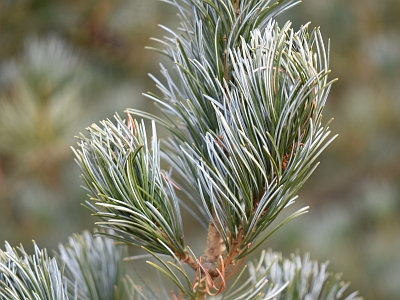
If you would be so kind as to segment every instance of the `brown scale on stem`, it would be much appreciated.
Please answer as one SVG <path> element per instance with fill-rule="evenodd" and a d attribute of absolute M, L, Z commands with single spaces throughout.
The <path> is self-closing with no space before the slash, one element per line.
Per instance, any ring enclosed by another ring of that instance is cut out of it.
<path fill-rule="evenodd" d="M 236 16 L 237 17 L 239 16 L 240 12 L 239 8 L 239 4 L 240 0 L 233 0 L 233 5 Z"/>
<path fill-rule="evenodd" d="M 215 143 L 218 144 L 219 147 L 222 148 L 223 151 L 226 157 L 229 157 L 229 153 L 224 144 L 223 145 L 224 139 L 221 135 L 217 135 L 218 139 L 214 139 Z"/>
<path fill-rule="evenodd" d="M 177 297 L 175 293 L 172 289 L 172 291 L 170 291 L 171 300 L 183 300 L 183 296 L 184 296 L 182 292 L 181 291 Z"/>
<path fill-rule="evenodd" d="M 294 143 L 294 146 L 290 146 L 287 152 L 283 155 L 282 160 L 282 171 L 285 171 L 288 165 L 289 161 L 293 154 L 296 150 L 299 145 L 301 147 L 305 145 L 302 143 L 296 143 L 298 142 Z M 313 99 L 310 105 L 311 105 L 310 110 L 307 117 L 304 122 L 301 126 L 301 133 L 300 140 L 303 140 L 304 136 L 306 133 L 306 127 L 310 119 L 311 119 L 316 107 L 316 101 L 317 100 Z M 304 109 L 307 109 L 308 103 L 305 103 L 305 105 Z M 316 94 L 316 91 L 313 93 Z"/>
<path fill-rule="evenodd" d="M 253 213 L 257 210 L 260 200 L 264 194 L 265 192 L 265 184 L 262 188 L 260 193 L 254 195 L 253 198 L 253 202 L 254 206 Z M 265 215 L 268 209 L 268 207 L 266 207 L 261 214 L 263 216 Z"/>
<path fill-rule="evenodd" d="M 282 171 L 285 171 L 288 165 L 290 159 L 293 155 L 293 152 L 295 152 L 298 146 L 298 143 L 295 143 L 294 145 L 294 149 L 291 145 L 291 147 L 289 147 L 288 152 L 285 153 L 282 159 Z M 304 144 L 302 143 L 300 143 L 300 147 L 304 146 Z"/>
<path fill-rule="evenodd" d="M 195 270 L 198 268 L 198 264 L 196 260 L 190 255 L 186 253 L 186 256 L 182 257 L 181 255 L 180 257 L 178 256 L 182 261 L 186 263 L 190 266 Z"/>
<path fill-rule="evenodd" d="M 128 119 L 127 123 L 128 125 L 128 129 L 132 132 L 135 137 L 137 136 L 137 132 L 134 120 L 129 112 L 127 112 Z"/>

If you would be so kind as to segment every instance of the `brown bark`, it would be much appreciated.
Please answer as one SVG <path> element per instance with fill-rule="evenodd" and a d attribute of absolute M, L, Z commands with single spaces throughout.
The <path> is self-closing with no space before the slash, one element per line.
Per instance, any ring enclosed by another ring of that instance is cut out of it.
<path fill-rule="evenodd" d="M 218 272 L 216 270 L 220 263 L 220 257 L 223 257 L 226 249 L 224 242 L 213 222 L 210 219 L 208 230 L 206 245 L 203 255 L 201 257 L 201 263 L 204 268 L 209 274 L 213 278 L 218 276 Z"/>

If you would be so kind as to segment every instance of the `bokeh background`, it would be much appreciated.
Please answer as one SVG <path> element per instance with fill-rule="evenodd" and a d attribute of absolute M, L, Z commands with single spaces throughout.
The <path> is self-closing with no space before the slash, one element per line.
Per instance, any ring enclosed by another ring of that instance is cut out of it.
<path fill-rule="evenodd" d="M 74 136 L 92 123 L 105 118 L 111 118 L 115 112 L 122 114 L 125 108 L 132 107 L 155 112 L 153 104 L 142 96 L 142 92 L 157 91 L 147 74 L 158 74 L 158 63 L 164 59 L 156 53 L 143 49 L 148 45 L 157 45 L 148 39 L 153 36 L 160 37 L 166 34 L 156 25 L 161 23 L 175 28 L 178 24 L 175 10 L 166 4 L 153 0 L 17 0 L 0 0 L 0 241 L 8 240 L 12 245 L 23 244 L 29 250 L 32 238 L 42 247 L 55 248 L 59 242 L 65 242 L 71 233 L 93 228 L 94 220 L 80 204 L 86 199 L 70 147 L 75 144 Z M 310 212 L 282 228 L 264 245 L 288 254 L 298 249 L 302 252 L 310 251 L 314 259 L 331 260 L 330 271 L 344 271 L 343 279 L 352 281 L 351 290 L 357 289 L 368 299 L 400 299 L 400 19 L 400 0 L 304 0 L 304 2 L 279 18 L 280 24 L 290 19 L 296 27 L 309 21 L 315 26 L 320 26 L 324 37 L 331 39 L 331 58 L 332 78 L 340 78 L 333 87 L 324 116 L 328 121 L 333 116 L 332 131 L 340 135 L 320 158 L 321 164 L 301 191 L 297 206 L 311 205 Z"/>

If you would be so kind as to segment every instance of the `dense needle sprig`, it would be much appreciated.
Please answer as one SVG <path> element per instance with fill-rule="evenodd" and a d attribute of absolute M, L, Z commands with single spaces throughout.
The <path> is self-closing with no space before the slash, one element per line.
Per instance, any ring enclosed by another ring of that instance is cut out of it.
<path fill-rule="evenodd" d="M 126 274 L 123 258 L 127 255 L 125 246 L 116 244 L 114 240 L 103 236 L 94 236 L 87 231 L 82 234 L 75 234 L 69 238 L 69 243 L 64 245 L 60 244 L 59 249 L 54 258 L 50 257 L 45 249 L 40 249 L 34 242 L 34 255 L 28 254 L 23 247 L 13 248 L 6 242 L 4 251 L 0 249 L 0 300 L 24 300 L 28 299 L 47 300 L 84 300 L 88 299 L 95 300 L 109 299 L 120 300 L 130 299 L 135 300 L 151 299 L 151 294 L 136 285 Z"/>
<path fill-rule="evenodd" d="M 114 240 L 101 236 L 93 236 L 88 230 L 80 234 L 75 234 L 68 239 L 68 244 L 60 244 L 59 249 L 58 260 L 60 265 L 65 265 L 64 275 L 67 279 L 68 283 L 68 287 L 70 291 L 78 290 L 82 299 L 97 299 L 101 300 L 114 299 L 124 299 L 124 294 L 123 277 L 125 274 L 125 269 L 123 263 L 123 258 L 127 256 L 127 248 L 123 245 L 116 245 Z"/>
<path fill-rule="evenodd" d="M 175 2 L 181 13 L 182 24 L 180 34 L 175 33 L 163 43 L 166 47 L 165 53 L 175 62 L 176 77 L 171 76 L 165 67 L 161 67 L 166 84 L 154 78 L 164 97 L 160 98 L 152 94 L 146 95 L 159 104 L 166 116 L 166 121 L 133 109 L 127 111 L 159 121 L 174 134 L 163 151 L 181 178 L 183 189 L 202 215 L 206 222 L 210 221 L 208 242 L 214 239 L 206 248 L 202 258 L 205 269 L 215 276 L 222 263 L 228 266 L 235 263 L 261 244 L 255 242 L 284 208 L 293 203 L 297 192 L 316 167 L 315 160 L 332 139 L 326 140 L 330 133 L 328 125 L 322 126 L 322 112 L 332 83 L 329 79 L 329 53 L 318 29 L 309 31 L 307 24 L 295 32 L 288 21 L 281 29 L 273 18 L 292 5 L 294 1 L 231 1 L 187 1 L 192 10 L 192 18 L 185 17 L 189 12 Z M 305 207 L 279 225 L 305 212 Z"/>
<path fill-rule="evenodd" d="M 350 284 L 341 281 L 341 274 L 333 274 L 327 272 L 328 262 L 320 264 L 316 261 L 311 260 L 309 254 L 305 254 L 302 258 L 298 253 L 290 255 L 290 258 L 283 258 L 281 253 L 263 250 L 259 259 L 248 263 L 250 279 L 235 291 L 226 295 L 223 299 L 274 299 L 278 300 L 301 299 L 306 299 L 335 300 L 339 299 L 350 300 L 361 300 L 356 291 L 345 297 L 345 291 Z"/>
<path fill-rule="evenodd" d="M 57 263 L 56 259 L 49 257 L 46 250 L 41 250 L 34 242 L 34 255 L 29 255 L 22 246 L 16 249 L 11 247 L 7 242 L 5 246 L 5 251 L 0 250 L 0 299 L 15 300 L 19 299 L 64 300 L 70 299 L 67 290 L 62 270 Z M 70 298 L 73 299 L 73 294 Z"/>
<path fill-rule="evenodd" d="M 181 217 L 178 202 L 173 189 L 173 183 L 169 180 L 168 175 L 160 169 L 159 145 L 153 123 L 153 134 L 150 145 L 147 140 L 145 126 L 130 118 L 127 123 L 116 116 L 117 124 L 113 124 L 110 120 L 102 121 L 102 127 L 94 125 L 89 128 L 90 138 L 80 135 L 79 150 L 74 150 L 79 164 L 83 172 L 83 178 L 90 193 L 90 197 L 95 203 L 87 203 L 89 209 L 104 221 L 96 223 L 103 227 L 112 229 L 114 237 L 130 244 L 144 247 L 148 250 L 161 254 L 170 255 L 174 253 L 181 259 L 186 257 Z"/>

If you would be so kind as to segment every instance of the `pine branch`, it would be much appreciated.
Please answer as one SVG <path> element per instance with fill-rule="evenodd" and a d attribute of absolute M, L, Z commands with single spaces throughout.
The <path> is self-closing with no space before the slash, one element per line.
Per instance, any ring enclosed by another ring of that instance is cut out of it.
<path fill-rule="evenodd" d="M 127 274 L 127 269 L 123 260 L 127 255 L 127 249 L 126 245 L 117 244 L 114 240 L 103 235 L 98 234 L 111 234 L 111 232 L 95 231 L 95 236 L 85 230 L 82 234 L 75 234 L 68 239 L 68 244 L 63 245 L 59 244 L 59 252 L 55 254 L 59 265 L 64 271 L 63 278 L 67 289 L 70 295 L 74 295 L 74 299 L 83 299 L 99 300 L 106 299 L 123 300 L 127 299 L 136 300 L 145 300 L 152 299 L 153 296 L 148 289 L 135 284 Z"/>
<path fill-rule="evenodd" d="M 5 245 L 5 251 L 0 250 L 0 299 L 9 300 L 35 299 L 48 300 L 58 299 L 63 300 L 73 299 L 74 294 L 68 295 L 62 270 L 58 265 L 55 259 L 49 257 L 46 250 L 40 250 L 34 242 L 34 255 L 27 254 L 22 246 L 16 249 L 11 247 L 7 242 Z"/>
<path fill-rule="evenodd" d="M 63 40 L 55 36 L 48 36 L 44 38 L 31 38 L 25 40 L 23 55 L 16 60 L 11 60 L 1 65 L 1 86 L 2 92 L 0 96 L 0 138 L 2 142 L 0 146 L 0 153 L 15 155 L 24 154 L 33 150 L 37 151 L 35 159 L 41 159 L 40 151 L 45 147 L 47 152 L 56 150 L 60 151 L 58 143 L 70 137 L 75 129 L 75 125 L 83 110 L 83 89 L 85 82 L 85 67 L 73 49 Z M 45 157 L 49 161 L 49 154 Z"/>
<path fill-rule="evenodd" d="M 127 124 L 116 115 L 116 126 L 109 120 L 101 122 L 101 127 L 94 125 L 88 129 L 90 137 L 80 136 L 79 149 L 74 151 L 83 173 L 83 176 L 92 201 L 96 204 L 87 203 L 87 207 L 92 211 L 94 215 L 100 217 L 103 221 L 96 223 L 102 227 L 112 229 L 114 233 L 107 235 L 126 243 L 144 247 L 155 253 L 169 255 L 174 252 L 182 260 L 189 259 L 185 249 L 181 217 L 177 199 L 173 189 L 173 184 L 166 173 L 160 169 L 159 147 L 153 123 L 153 135 L 150 146 L 147 140 L 144 123 L 139 124 L 129 117 Z"/>
<path fill-rule="evenodd" d="M 194 1 L 189 3 L 192 9 L 192 17 L 184 16 L 180 35 L 173 33 L 174 39 L 167 39 L 167 53 L 175 61 L 178 78 L 175 82 L 166 69 L 162 68 L 167 84 L 155 81 L 164 95 L 164 99 L 148 95 L 163 107 L 165 113 L 179 118 L 175 123 L 162 122 L 174 135 L 165 151 L 170 162 L 188 185 L 187 190 L 197 190 L 200 201 L 192 198 L 205 218 L 214 222 L 210 229 L 216 229 L 217 235 L 210 231 L 203 257 L 205 272 L 215 277 L 221 268 L 221 257 L 226 268 L 235 264 L 261 244 L 256 241 L 271 224 L 282 210 L 293 202 L 299 189 L 315 169 L 315 160 L 332 139 L 327 141 L 330 132 L 328 126 L 322 126 L 322 112 L 332 82 L 328 80 L 329 70 L 329 58 L 319 30 L 308 31 L 308 26 L 304 26 L 297 32 L 290 28 L 290 22 L 281 28 L 270 19 L 290 6 L 293 2 L 277 2 L 267 9 L 268 1 L 251 2 Z M 152 117 L 134 110 L 128 110 L 141 116 Z M 183 15 L 189 13 L 175 2 Z M 288 219 L 301 214 L 306 210 L 299 210 Z M 222 31 L 228 39 L 216 36 Z M 215 248 L 221 238 L 224 244 Z M 218 29 L 211 33 L 212 26 Z M 216 241 L 211 242 L 211 235 Z"/>
<path fill-rule="evenodd" d="M 56 259 L 48 256 L 46 249 L 40 249 L 34 242 L 34 255 L 27 254 L 22 246 L 14 250 L 7 242 L 4 251 L 0 250 L 0 299 L 9 300 L 17 300 L 34 299 L 47 300 L 90 299 L 94 300 L 109 299 L 119 299 L 146 300 L 151 299 L 152 295 L 136 284 L 127 276 L 123 278 L 125 271 L 122 258 L 126 256 L 126 247 L 122 245 L 116 245 L 113 240 L 103 237 L 94 237 L 86 231 L 81 235 L 76 234 L 69 238 L 69 244 L 59 246 L 60 254 L 56 253 Z"/>
<path fill-rule="evenodd" d="M 94 300 L 109 299 L 123 299 L 124 293 L 124 288 L 122 280 L 125 273 L 125 269 L 123 265 L 123 258 L 127 256 L 127 251 L 126 246 L 118 245 L 111 239 L 100 236 L 95 237 L 87 231 L 80 235 L 76 234 L 68 239 L 68 244 L 64 245 L 60 244 L 58 258 L 61 265 L 65 265 L 65 271 L 64 275 L 68 280 L 68 288 L 72 291 L 77 288 L 82 299 L 90 299 Z"/>
<path fill-rule="evenodd" d="M 225 98 L 225 106 L 219 106 L 217 100 L 208 98 L 213 103 L 219 121 L 218 134 L 209 131 L 205 137 L 205 154 L 199 153 L 198 149 L 189 148 L 186 153 L 197 166 L 201 196 L 221 235 L 224 240 L 229 254 L 230 245 L 241 240 L 239 259 L 283 209 L 293 201 L 298 190 L 314 170 L 313 162 L 330 141 L 324 142 L 329 134 L 329 128 L 321 125 L 322 110 L 331 83 L 327 81 L 328 70 L 318 64 L 325 59 L 325 53 L 316 52 L 321 61 L 315 61 L 311 48 L 323 49 L 318 30 L 308 34 L 306 27 L 295 34 L 287 25 L 281 30 L 272 22 L 263 35 L 256 30 L 249 44 L 243 41 L 242 47 L 230 52 L 234 69 L 231 84 L 224 89 L 229 91 Z"/>
<path fill-rule="evenodd" d="M 182 290 L 179 298 L 173 293 L 171 299 L 181 299 L 184 295 L 192 299 L 206 299 L 207 295 L 218 296 L 226 289 L 227 280 L 240 270 L 245 257 L 263 243 L 272 233 L 292 219 L 306 212 L 306 208 L 300 209 L 267 233 L 266 230 L 283 210 L 295 201 L 297 192 L 315 169 L 317 157 L 334 138 L 329 139 L 329 124 L 322 125 L 322 112 L 332 83 L 329 79 L 329 45 L 327 51 L 318 28 L 310 31 L 307 24 L 295 32 L 287 22 L 281 29 L 273 19 L 298 1 L 241 0 L 182 0 L 183 5 L 174 0 L 169 2 L 178 8 L 182 23 L 178 33 L 164 27 L 171 36 L 160 42 L 166 47 L 163 51 L 175 64 L 175 76 L 169 74 L 169 70 L 161 66 L 165 83 L 152 76 L 164 97 L 146 95 L 160 106 L 166 119 L 132 109 L 128 110 L 128 123 L 116 117 L 117 125 L 108 120 L 89 128 L 90 138 L 81 135 L 79 147 L 75 152 L 94 205 L 87 202 L 88 209 L 104 220 L 96 224 L 114 230 L 113 237 L 123 242 L 139 246 L 153 256 L 159 263 L 148 262 L 172 280 Z M 160 171 L 158 141 L 154 134 L 151 149 L 147 145 L 144 125 L 132 120 L 129 113 L 148 118 L 166 127 L 174 135 L 163 145 L 162 154 L 174 169 L 186 200 L 190 201 L 204 222 L 209 224 L 206 245 L 202 256 L 197 259 L 190 249 L 185 247 L 178 203 L 170 177 Z M 265 299 L 281 295 L 285 286 L 269 288 L 264 277 L 247 287 L 243 297 L 247 299 L 267 295 Z M 184 268 L 183 263 L 188 263 L 196 272 L 192 285 Z M 159 254 L 171 256 L 175 262 L 166 262 L 160 258 Z"/>
<path fill-rule="evenodd" d="M 327 272 L 328 262 L 320 264 L 316 261 L 310 260 L 309 253 L 302 257 L 298 254 L 293 254 L 288 258 L 283 258 L 281 254 L 270 250 L 262 252 L 260 259 L 248 264 L 249 268 L 249 280 L 234 292 L 225 294 L 221 299 L 274 299 L 278 300 L 299 299 L 342 300 L 361 300 L 357 292 L 348 294 L 346 291 L 350 284 L 341 281 L 341 274 L 333 274 Z"/>
<path fill-rule="evenodd" d="M 164 113 L 171 119 L 178 119 L 178 122 L 170 123 L 157 119 L 155 120 L 170 129 L 174 136 L 170 143 L 170 147 L 165 151 L 175 169 L 184 174 L 182 180 L 188 183 L 188 190 L 198 189 L 196 168 L 191 167 L 192 163 L 188 161 L 180 147 L 185 142 L 207 158 L 207 152 L 204 146 L 204 137 L 209 131 L 218 135 L 218 118 L 212 103 L 209 98 L 215 99 L 221 106 L 225 105 L 225 90 L 220 88 L 231 79 L 232 68 L 228 51 L 242 44 L 242 37 L 246 41 L 250 40 L 252 30 L 258 27 L 261 32 L 267 27 L 269 21 L 299 1 L 272 1 L 268 0 L 256 1 L 241 1 L 234 6 L 232 1 L 212 0 L 203 1 L 193 0 L 184 0 L 181 4 L 175 1 L 164 1 L 177 6 L 182 23 L 178 33 L 164 27 L 171 36 L 160 42 L 165 48 L 166 55 L 171 58 L 177 67 L 175 71 L 178 79 L 174 80 L 165 67 L 161 66 L 166 85 L 152 76 L 163 95 L 163 99 L 153 94 L 146 94 L 149 98 L 157 102 L 161 107 Z M 189 197 L 198 209 L 207 224 L 209 217 L 205 211 L 199 197 Z M 155 119 L 153 116 L 130 108 L 128 111 L 137 115 Z"/>

